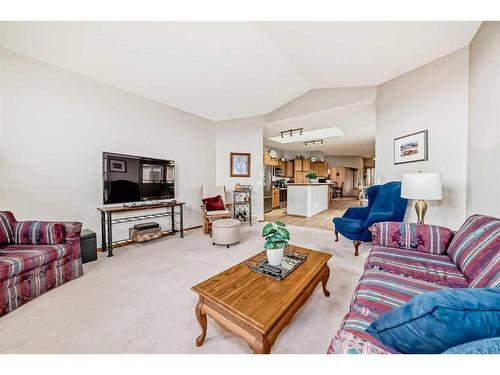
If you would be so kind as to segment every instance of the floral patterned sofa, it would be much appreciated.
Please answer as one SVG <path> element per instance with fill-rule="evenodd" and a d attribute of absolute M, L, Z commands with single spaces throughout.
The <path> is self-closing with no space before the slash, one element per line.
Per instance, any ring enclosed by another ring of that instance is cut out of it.
<path fill-rule="evenodd" d="M 358 284 L 350 305 L 350 310 L 328 348 L 328 354 L 378 354 L 395 353 L 393 349 L 387 347 L 364 330 L 381 315 L 408 302 L 412 297 L 425 292 L 449 288 L 500 288 L 500 219 L 482 215 L 470 216 L 456 233 L 446 228 L 431 225 L 389 222 L 378 223 L 371 228 L 373 240 L 373 248 L 365 264 L 365 271 Z"/>
<path fill-rule="evenodd" d="M 7 211 L 0 211 L 0 317 L 47 291 L 82 275 L 82 263 L 80 253 L 80 241 L 81 223 L 67 222 L 17 221 L 12 213 Z"/>

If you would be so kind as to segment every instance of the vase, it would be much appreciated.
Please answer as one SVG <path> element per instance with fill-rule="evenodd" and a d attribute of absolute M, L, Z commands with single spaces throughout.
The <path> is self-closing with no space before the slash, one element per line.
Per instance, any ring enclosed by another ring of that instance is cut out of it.
<path fill-rule="evenodd" d="M 283 253 L 284 249 L 281 247 L 282 248 L 270 249 L 266 249 L 266 253 L 268 262 L 270 265 L 277 266 L 281 266 L 282 264 Z"/>
<path fill-rule="evenodd" d="M 312 183 L 318 183 L 318 178 L 312 179 L 310 177 L 309 182 Z"/>

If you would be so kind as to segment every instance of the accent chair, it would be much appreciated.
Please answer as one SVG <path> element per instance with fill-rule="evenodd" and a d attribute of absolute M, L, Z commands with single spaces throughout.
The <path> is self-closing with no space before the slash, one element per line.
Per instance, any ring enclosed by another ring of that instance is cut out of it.
<path fill-rule="evenodd" d="M 370 242 L 372 237 L 369 228 L 374 224 L 379 222 L 392 221 L 399 222 L 403 220 L 407 205 L 407 199 L 401 197 L 401 182 L 397 181 L 393 181 L 382 185 L 375 185 L 368 188 L 368 207 L 349 207 L 342 217 L 337 217 L 332 220 L 335 227 L 335 241 L 338 241 L 338 233 L 353 241 L 355 251 L 354 255 L 358 257 L 358 249 L 361 242 Z"/>

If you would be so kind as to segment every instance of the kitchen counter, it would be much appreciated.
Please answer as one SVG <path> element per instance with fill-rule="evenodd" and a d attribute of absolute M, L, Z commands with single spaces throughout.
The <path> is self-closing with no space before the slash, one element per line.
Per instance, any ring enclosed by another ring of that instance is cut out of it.
<path fill-rule="evenodd" d="M 294 183 L 286 185 L 288 189 L 287 204 L 287 214 L 299 216 L 310 217 L 315 215 L 327 209 L 328 209 L 329 195 L 329 183 Z"/>

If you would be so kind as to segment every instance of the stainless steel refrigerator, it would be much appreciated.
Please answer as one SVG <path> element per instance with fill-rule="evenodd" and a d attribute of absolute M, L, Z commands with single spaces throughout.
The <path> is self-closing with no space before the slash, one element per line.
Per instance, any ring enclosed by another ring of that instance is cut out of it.
<path fill-rule="evenodd" d="M 268 212 L 272 211 L 272 177 L 273 167 L 270 165 L 264 165 L 264 213 L 268 213 Z"/>

